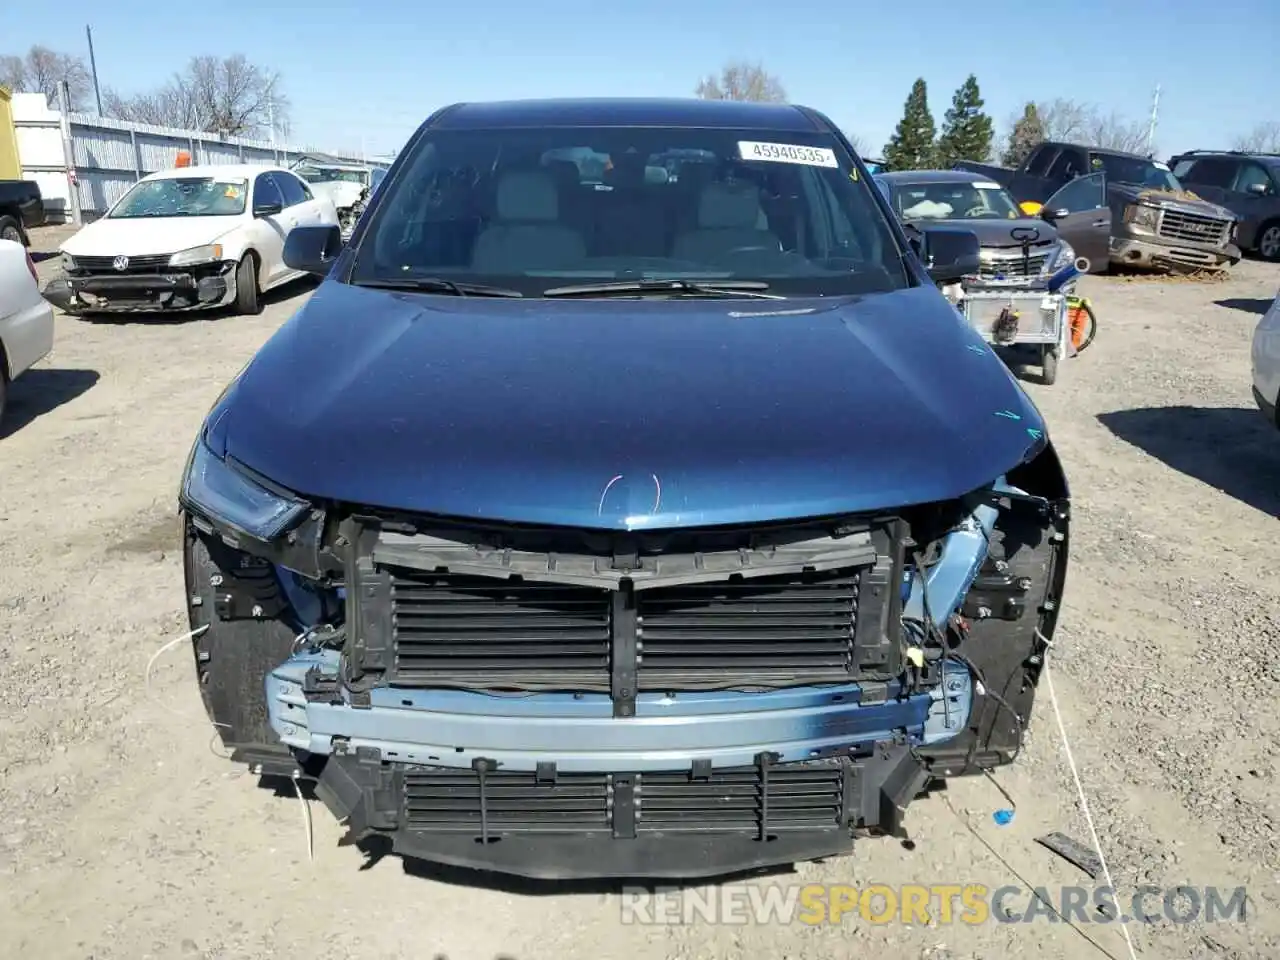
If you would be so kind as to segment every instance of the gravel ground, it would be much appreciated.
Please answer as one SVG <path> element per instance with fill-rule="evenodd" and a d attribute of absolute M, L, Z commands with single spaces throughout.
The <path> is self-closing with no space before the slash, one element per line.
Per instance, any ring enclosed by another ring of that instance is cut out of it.
<path fill-rule="evenodd" d="M 177 479 L 195 429 L 219 390 L 308 294 L 306 283 L 271 297 L 263 316 L 166 323 L 90 323 L 59 316 L 55 353 L 14 386 L 0 454 L 0 955 L 75 958 L 443 957 L 467 958 L 821 958 L 882 948 L 884 956 L 954 960 L 1037 954 L 1045 959 L 1128 955 L 1117 924 L 1075 927 L 1059 922 L 962 924 L 710 925 L 623 926 L 618 892 L 509 883 L 366 858 L 337 842 L 342 829 L 316 804 L 314 862 L 308 860 L 301 805 L 216 756 L 186 650 L 161 658 L 146 692 L 143 667 L 165 639 L 185 630 L 175 504 Z M 1076 503 L 1071 573 L 1053 677 L 1116 884 L 1248 886 L 1246 922 L 1130 927 L 1140 957 L 1259 958 L 1280 956 L 1280 830 L 1275 693 L 1280 677 L 1280 529 L 1280 433 L 1266 426 L 1249 397 L 1248 346 L 1253 325 L 1280 283 L 1276 267 L 1246 261 L 1225 283 L 1085 281 L 1100 316 L 1099 339 L 1049 387 L 1030 386 L 1068 467 Z M 1043 684 L 1028 749 L 999 779 L 1018 803 L 1015 821 L 999 828 L 990 814 L 1006 804 L 987 780 L 963 781 L 912 806 L 907 820 L 913 841 L 867 840 L 852 858 L 802 866 L 783 882 L 1056 886 L 1091 881 L 1032 841 L 1054 829 L 1088 841 Z M 51 250 L 62 237 L 44 230 L 35 249 Z"/>

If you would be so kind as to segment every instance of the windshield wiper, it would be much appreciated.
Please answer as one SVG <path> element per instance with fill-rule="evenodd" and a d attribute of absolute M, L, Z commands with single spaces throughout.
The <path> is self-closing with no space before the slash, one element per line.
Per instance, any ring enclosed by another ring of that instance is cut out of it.
<path fill-rule="evenodd" d="M 706 282 L 673 278 L 669 279 L 651 279 L 565 286 L 545 290 L 542 295 L 547 298 L 628 295 L 652 293 L 688 293 L 704 296 L 728 296 L 739 295 L 750 298 L 786 299 L 780 296 L 765 293 L 769 286 L 765 281 L 731 280 Z"/>
<path fill-rule="evenodd" d="M 469 296 L 519 298 L 524 296 L 521 292 L 511 289 L 468 283 L 460 283 L 437 277 L 417 277 L 407 276 L 395 279 L 372 279 L 353 282 L 352 286 L 382 289 L 427 292 L 437 292 L 460 296 Z"/>

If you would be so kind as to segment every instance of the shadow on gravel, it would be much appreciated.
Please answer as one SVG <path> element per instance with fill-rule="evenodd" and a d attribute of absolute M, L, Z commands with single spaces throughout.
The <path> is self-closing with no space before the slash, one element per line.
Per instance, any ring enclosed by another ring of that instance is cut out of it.
<path fill-rule="evenodd" d="M 1272 516 L 1280 516 L 1280 432 L 1255 408 L 1206 408 L 1179 406 L 1122 410 L 1098 415 L 1098 420 L 1118 437 L 1168 465 Z"/>
<path fill-rule="evenodd" d="M 45 261 L 53 259 L 59 256 L 58 251 L 53 251 L 40 252 L 32 251 L 28 251 L 31 259 L 35 263 L 41 263 Z"/>
<path fill-rule="evenodd" d="M 39 417 L 75 399 L 93 387 L 101 379 L 98 371 L 81 369 L 52 369 L 38 368 L 27 371 L 10 384 L 4 418 L 0 423 L 0 439 L 12 435 Z"/>
<path fill-rule="evenodd" d="M 1214 301 L 1215 305 L 1230 309 L 1238 310 L 1259 315 L 1265 314 L 1273 301 L 1269 299 L 1239 298 L 1227 298 Z"/>

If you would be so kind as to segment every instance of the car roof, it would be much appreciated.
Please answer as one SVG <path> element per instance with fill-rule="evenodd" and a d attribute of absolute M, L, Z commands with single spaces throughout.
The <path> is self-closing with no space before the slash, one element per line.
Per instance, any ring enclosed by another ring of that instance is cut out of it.
<path fill-rule="evenodd" d="M 990 176 L 971 171 L 951 170 L 934 170 L 893 171 L 875 174 L 875 177 L 892 185 L 900 184 L 933 183 L 955 183 L 964 182 L 973 183 L 982 182 L 987 183 L 992 182 Z"/>
<path fill-rule="evenodd" d="M 1280 166 L 1280 154 L 1273 153 L 1230 150 L 1191 150 L 1171 156 L 1171 162 L 1187 159 L 1202 158 L 1219 158 L 1246 159 L 1272 166 Z"/>
<path fill-rule="evenodd" d="M 829 127 L 810 111 L 797 105 L 686 98 L 560 98 L 498 101 L 456 104 L 437 113 L 430 122 L 433 129 L 467 129 L 557 126 L 564 127 L 644 126 L 702 128 L 749 128 L 761 130 L 800 132 L 828 131 Z"/>
<path fill-rule="evenodd" d="M 148 180 L 187 177 L 243 177 L 248 179 L 265 172 L 291 172 L 282 167 L 268 164 L 210 164 L 171 168 L 152 173 L 143 178 Z"/>

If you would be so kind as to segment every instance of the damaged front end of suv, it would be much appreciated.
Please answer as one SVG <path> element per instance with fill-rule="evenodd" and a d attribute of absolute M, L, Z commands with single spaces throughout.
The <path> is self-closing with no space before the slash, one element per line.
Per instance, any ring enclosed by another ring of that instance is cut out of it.
<path fill-rule="evenodd" d="M 263 773 L 309 780 L 354 841 L 381 835 L 404 856 L 537 877 L 703 877 L 845 853 L 860 832 L 901 833 L 904 808 L 934 780 L 989 771 L 1016 758 L 1060 607 L 1067 561 L 1069 499 L 1063 471 L 1038 413 L 1002 364 L 955 315 L 914 259 L 893 289 L 850 297 L 802 297 L 777 273 L 768 298 L 705 284 L 576 288 L 511 273 L 501 286 L 467 296 L 428 281 L 432 294 L 362 278 L 360 259 L 386 214 L 375 206 L 310 303 L 273 337 L 212 408 L 183 475 L 187 588 L 201 696 L 233 758 Z M 578 138 L 535 117 L 520 128 L 544 150 L 614 139 L 656 156 L 675 148 L 743 153 L 770 139 L 854 161 L 834 131 L 736 129 L 712 138 L 701 125 L 625 126 L 626 102 L 607 125 Z M 830 184 L 863 219 L 860 229 L 906 243 L 863 174 L 832 166 Z M 825 158 L 787 146 L 799 160 L 745 165 L 735 179 L 760 172 L 760 197 L 792 197 Z M 393 203 L 422 146 L 413 143 L 376 204 Z M 522 169 L 508 175 L 533 192 L 548 185 Z M 746 108 L 772 123 L 798 108 Z M 701 184 L 704 212 L 729 188 Z M 582 207 L 617 198 L 591 187 Z"/>

